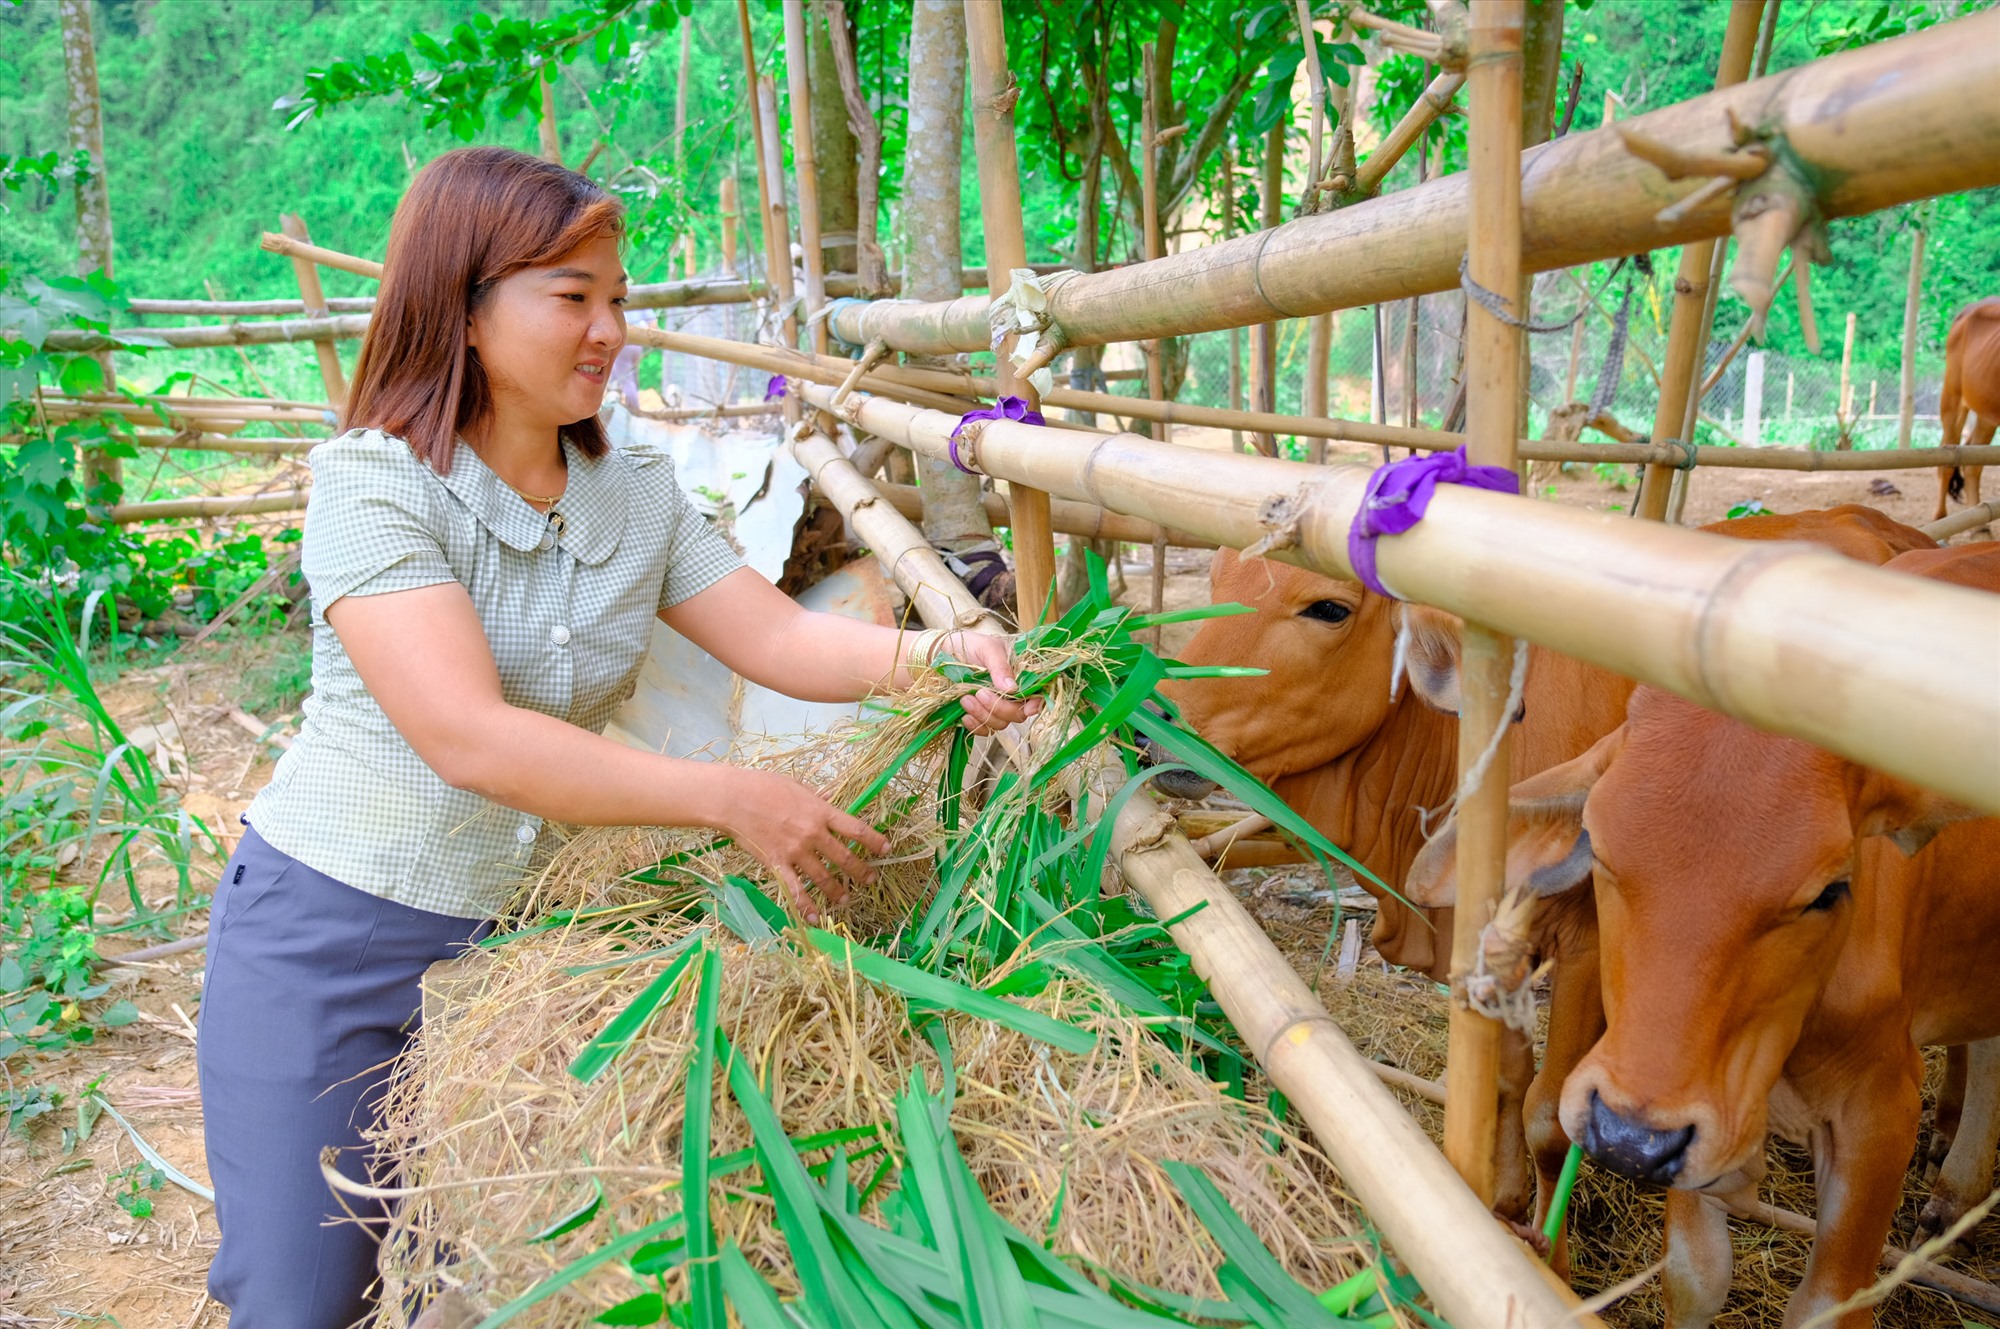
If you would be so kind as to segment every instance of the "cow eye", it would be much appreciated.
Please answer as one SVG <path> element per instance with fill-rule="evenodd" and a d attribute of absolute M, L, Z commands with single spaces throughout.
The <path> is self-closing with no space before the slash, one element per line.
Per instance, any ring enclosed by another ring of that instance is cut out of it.
<path fill-rule="evenodd" d="M 1830 882 L 1814 900 L 1806 906 L 1807 912 L 1827 912 L 1832 910 L 1838 902 L 1849 894 L 1850 884 L 1848 880 L 1843 879 Z"/>
<path fill-rule="evenodd" d="M 1308 605 L 1302 612 L 1301 616 L 1332 624 L 1338 624 L 1345 621 L 1351 616 L 1352 610 L 1350 606 L 1336 600 L 1320 600 Z"/>

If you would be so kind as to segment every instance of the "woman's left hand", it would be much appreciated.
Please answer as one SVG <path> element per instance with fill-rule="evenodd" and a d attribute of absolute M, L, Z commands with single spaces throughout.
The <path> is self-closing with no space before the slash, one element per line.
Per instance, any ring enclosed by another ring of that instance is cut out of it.
<path fill-rule="evenodd" d="M 962 630 L 947 637 L 941 645 L 941 654 L 987 672 L 993 684 L 961 699 L 961 704 L 967 714 L 966 724 L 975 734 L 990 735 L 1039 713 L 1043 704 L 1040 698 L 1021 699 L 1013 695 L 1019 684 L 1012 665 L 1012 638 Z"/>

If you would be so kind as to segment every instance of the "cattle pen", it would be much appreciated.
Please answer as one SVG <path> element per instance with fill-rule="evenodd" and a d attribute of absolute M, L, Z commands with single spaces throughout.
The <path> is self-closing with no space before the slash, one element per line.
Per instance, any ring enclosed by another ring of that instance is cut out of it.
<path fill-rule="evenodd" d="M 929 628 L 1005 632 L 1062 617 L 1060 536 L 1152 549 L 1154 615 L 1169 549 L 1226 549 L 1353 581 L 1360 545 L 1394 596 L 1462 619 L 1448 1077 L 1435 1082 L 1372 1061 L 1222 877 L 1193 817 L 1176 817 L 1107 750 L 1075 754 L 1074 791 L 1106 819 L 1109 868 L 1167 930 L 1327 1166 L 1317 1177 L 1350 1197 L 1437 1316 L 1458 1329 L 1554 1329 L 1593 1324 L 1614 1300 L 1580 1297 L 1516 1231 L 1495 1221 L 1504 993 L 1467 998 L 1494 920 L 1533 912 L 1532 894 L 1507 878 L 1509 733 L 1531 643 L 1931 790 L 1981 815 L 2000 816 L 2000 596 L 1864 566 L 1805 544 L 1732 541 L 1679 524 L 1688 486 L 1707 471 L 1919 473 L 2000 465 L 2000 448 L 1959 445 L 1830 450 L 1697 444 L 1718 290 L 1726 278 L 1760 325 L 1775 299 L 1796 299 L 1810 324 L 1810 273 L 1828 221 L 2000 184 L 2000 12 L 1982 12 L 1766 75 L 1757 56 L 1780 0 L 1733 0 L 1712 93 L 1612 124 L 1551 136 L 1552 80 L 1535 74 L 1552 6 L 1511 0 L 1427 0 L 1428 29 L 1341 8 L 1326 33 L 1368 34 L 1432 61 L 1437 82 L 1359 166 L 1313 139 L 1299 216 L 1170 254 L 1159 232 L 1153 154 L 1175 132 L 1148 119 L 1141 140 L 1146 256 L 1104 271 L 1029 263 L 1016 156 L 1016 96 L 999 0 L 963 0 L 986 267 L 968 267 L 939 239 L 945 273 L 902 274 L 829 273 L 816 175 L 809 6 L 786 0 L 782 77 L 759 70 L 747 0 L 738 0 L 755 148 L 757 260 L 727 252 L 723 275 L 632 287 L 631 310 L 747 310 L 761 335 L 720 336 L 634 322 L 629 340 L 649 353 L 750 371 L 772 394 L 644 413 L 679 426 L 780 417 L 784 451 Z M 296 265 L 299 301 L 131 301 L 135 315 L 220 320 L 145 330 L 146 343 L 169 349 L 312 343 L 327 400 L 44 393 L 49 418 L 120 417 L 134 446 L 282 459 L 312 445 L 294 426 L 332 427 L 345 391 L 337 347 L 366 335 L 373 301 L 324 297 L 319 267 L 379 280 L 383 264 L 309 242 L 301 225 L 263 236 L 263 248 Z M 1529 398 L 1532 276 L 1681 246 L 1652 420 L 1639 429 L 1582 406 L 1534 435 Z M 1268 328 L 1463 291 L 1462 413 L 1436 428 L 1335 415 L 1321 393 L 1298 414 L 1275 409 Z M 1644 468 L 1629 516 L 1440 483 L 1419 523 L 1379 538 L 1367 531 L 1370 467 L 1328 464 L 1330 443 L 1438 455 L 1515 473 L 1572 462 Z M 1011 545 L 1014 601 L 997 613 L 922 529 L 932 475 L 976 475 L 978 508 Z M 1177 403 L 1161 387 L 1167 340 L 1241 329 L 1254 334 L 1248 407 Z M 111 524 L 208 520 L 307 510 L 311 486 L 297 478 L 265 492 L 118 503 L 101 514 Z M 1382 194 L 1396 161 L 1446 112 L 1468 117 L 1468 168 Z M 1891 1247 L 1882 1268 L 2000 1315 L 2000 1289 Z M 1108 391 L 1100 357 L 1124 347 L 1150 376 L 1143 396 Z M 133 341 L 126 331 L 53 330 L 50 351 L 112 353 Z M 1984 528 L 2000 503 L 1974 501 L 1924 529 L 1939 542 Z M 1441 1146 L 1394 1090 L 1410 1088 L 1443 1108 Z M 1810 1235 L 1812 1219 L 1762 1203 L 1739 1215 Z M 1232 432 L 1226 449 L 1174 441 L 1176 428 Z M 792 144 L 781 142 L 780 93 L 788 93 Z"/>

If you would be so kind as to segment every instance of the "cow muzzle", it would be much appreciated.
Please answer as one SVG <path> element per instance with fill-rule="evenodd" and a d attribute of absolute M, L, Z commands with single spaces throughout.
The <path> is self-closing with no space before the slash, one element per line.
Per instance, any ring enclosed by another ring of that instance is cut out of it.
<path fill-rule="evenodd" d="M 1154 788 L 1167 796 L 1180 799 L 1198 800 L 1206 797 L 1218 788 L 1214 783 L 1188 770 L 1169 770 L 1155 777 L 1152 782 Z M 1139 740 L 1141 765 L 1148 768 L 1176 763 L 1176 759 L 1172 752 L 1149 738 L 1142 735 Z"/>
<path fill-rule="evenodd" d="M 1609 1107 L 1593 1089 L 1580 1142 L 1586 1153 L 1602 1166 L 1635 1180 L 1662 1186 L 1672 1185 L 1679 1177 L 1695 1135 L 1693 1124 L 1670 1130 L 1659 1130 L 1631 1119 Z"/>

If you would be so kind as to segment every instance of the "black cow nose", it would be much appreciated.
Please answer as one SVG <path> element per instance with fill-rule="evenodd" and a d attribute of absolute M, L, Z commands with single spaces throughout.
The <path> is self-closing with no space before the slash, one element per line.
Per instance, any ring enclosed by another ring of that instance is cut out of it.
<path fill-rule="evenodd" d="M 1680 1173 L 1688 1146 L 1694 1137 L 1692 1124 L 1672 1131 L 1658 1131 L 1632 1121 L 1606 1106 L 1594 1090 L 1581 1144 L 1586 1152 L 1598 1163 L 1616 1172 L 1639 1181 L 1669 1186 Z"/>

